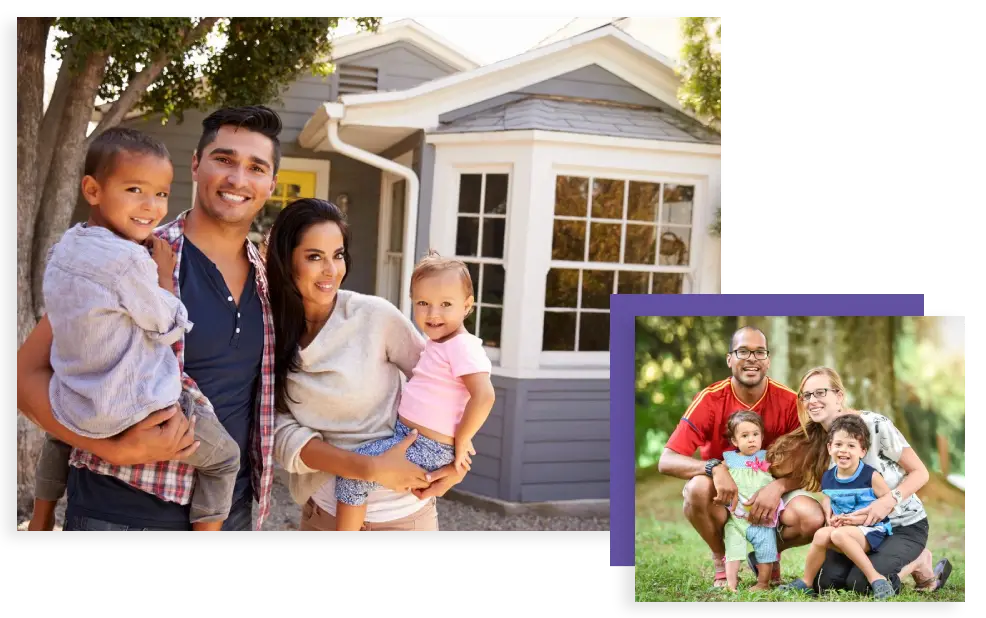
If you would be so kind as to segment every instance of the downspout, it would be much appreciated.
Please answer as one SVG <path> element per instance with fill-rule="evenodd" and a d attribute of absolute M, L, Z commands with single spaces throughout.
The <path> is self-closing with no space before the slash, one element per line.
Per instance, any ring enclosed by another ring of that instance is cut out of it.
<path fill-rule="evenodd" d="M 402 177 L 406 180 L 406 203 L 404 240 L 402 249 L 403 255 L 400 291 L 400 311 L 411 318 L 411 309 L 409 293 L 411 275 L 415 261 L 415 249 L 418 209 L 419 181 L 417 175 L 409 168 L 390 160 L 343 142 L 338 135 L 338 124 L 341 119 L 341 115 L 334 116 L 330 105 L 325 105 L 329 118 L 327 125 L 327 140 L 334 150 L 349 157 Z"/>

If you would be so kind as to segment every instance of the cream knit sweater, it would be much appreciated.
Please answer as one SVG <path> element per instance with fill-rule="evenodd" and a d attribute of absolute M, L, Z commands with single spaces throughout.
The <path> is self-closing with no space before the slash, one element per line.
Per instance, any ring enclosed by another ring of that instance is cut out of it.
<path fill-rule="evenodd" d="M 300 451 L 310 439 L 320 438 L 342 449 L 352 450 L 368 442 L 393 435 L 403 383 L 401 374 L 409 378 L 424 346 L 424 340 L 405 316 L 386 299 L 339 289 L 335 310 L 310 345 L 300 351 L 301 371 L 287 375 L 288 396 L 299 403 L 289 403 L 290 413 L 277 415 L 275 430 L 275 459 L 290 475 L 289 489 L 293 498 L 299 504 L 305 503 L 315 491 L 335 475 L 310 468 L 301 460 Z"/>

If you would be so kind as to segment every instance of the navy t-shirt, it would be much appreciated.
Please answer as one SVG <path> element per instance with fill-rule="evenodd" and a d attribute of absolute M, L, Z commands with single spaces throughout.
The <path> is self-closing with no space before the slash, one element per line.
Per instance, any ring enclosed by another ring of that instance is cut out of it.
<path fill-rule="evenodd" d="M 234 488 L 233 505 L 253 497 L 249 441 L 250 430 L 256 408 L 256 398 L 263 354 L 264 332 L 262 305 L 256 289 L 255 273 L 252 266 L 238 304 L 233 299 L 220 272 L 213 262 L 185 237 L 179 274 L 180 294 L 194 328 L 185 335 L 185 370 L 212 404 L 222 425 L 241 448 L 241 466 Z M 66 518 L 79 515 L 131 526 L 182 529 L 189 529 L 189 507 L 161 500 L 112 477 L 95 473 L 83 468 L 72 467 L 68 479 L 68 505 Z"/>

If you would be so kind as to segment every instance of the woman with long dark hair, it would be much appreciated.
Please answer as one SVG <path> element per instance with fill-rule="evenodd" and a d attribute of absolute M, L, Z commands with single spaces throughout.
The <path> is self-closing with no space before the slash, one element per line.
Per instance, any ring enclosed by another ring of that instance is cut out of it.
<path fill-rule="evenodd" d="M 289 472 L 291 496 L 303 506 L 301 530 L 335 530 L 335 476 L 378 482 L 385 487 L 369 494 L 364 530 L 438 530 L 435 498 L 462 479 L 451 465 L 429 474 L 405 459 L 405 451 L 417 434 L 380 456 L 370 457 L 349 452 L 361 444 L 393 435 L 402 387 L 401 373 L 409 379 L 425 343 L 408 319 L 387 300 L 340 289 L 352 266 L 349 229 L 343 214 L 332 202 L 308 198 L 293 202 L 281 211 L 270 230 L 266 252 L 267 281 L 275 329 L 275 459 Z"/>
<path fill-rule="evenodd" d="M 887 416 L 868 411 L 859 411 L 848 407 L 846 390 L 838 373 L 829 367 L 818 367 L 808 371 L 801 380 L 797 406 L 801 429 L 781 437 L 768 450 L 774 476 L 798 475 L 807 491 L 819 491 L 822 476 L 833 463 L 827 449 L 828 431 L 836 417 L 847 414 L 858 414 L 869 430 L 871 446 L 862 460 L 881 473 L 891 492 L 854 514 L 849 524 L 870 526 L 889 516 L 892 532 L 871 557 L 873 567 L 887 578 L 896 593 L 900 592 L 901 578 L 912 575 L 918 590 L 931 591 L 944 585 L 951 571 L 951 564 L 945 558 L 932 568 L 932 553 L 926 548 L 929 526 L 927 514 L 917 492 L 929 479 L 927 468 Z M 843 589 L 866 594 L 870 589 L 869 582 L 860 569 L 841 553 L 829 550 L 815 582 L 814 590 Z"/>

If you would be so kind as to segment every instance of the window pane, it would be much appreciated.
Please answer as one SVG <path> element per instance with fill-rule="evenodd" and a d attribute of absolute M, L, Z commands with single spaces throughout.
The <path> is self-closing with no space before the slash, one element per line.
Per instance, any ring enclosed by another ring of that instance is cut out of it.
<path fill-rule="evenodd" d="M 608 351 L 610 335 L 609 313 L 581 313 L 579 317 L 581 321 L 579 332 L 579 351 Z"/>
<path fill-rule="evenodd" d="M 478 306 L 464 321 L 464 326 L 467 331 L 471 334 L 476 335 L 476 319 L 477 313 L 480 309 Z"/>
<path fill-rule="evenodd" d="M 502 310 L 497 308 L 483 307 L 479 318 L 480 324 L 479 337 L 483 340 L 483 344 L 488 347 L 499 348 L 501 335 Z"/>
<path fill-rule="evenodd" d="M 555 214 L 565 216 L 577 216 L 586 217 L 588 206 L 588 178 L 558 176 L 556 180 Z"/>
<path fill-rule="evenodd" d="M 614 271 L 583 270 L 582 284 L 582 292 L 581 307 L 586 308 L 609 309 L 610 296 L 613 292 L 614 276 Z"/>
<path fill-rule="evenodd" d="M 482 255 L 486 257 L 502 258 L 504 255 L 504 244 L 506 219 L 484 219 L 483 226 Z"/>
<path fill-rule="evenodd" d="M 468 217 L 460 216 L 458 219 L 458 224 L 456 242 L 456 255 L 463 256 L 477 256 L 478 234 L 478 227 L 479 219 L 474 217 Z"/>
<path fill-rule="evenodd" d="M 545 307 L 570 307 L 575 308 L 577 304 L 578 280 L 579 271 L 574 269 L 561 269 L 553 268 L 548 271 L 546 282 L 545 301 Z"/>
<path fill-rule="evenodd" d="M 461 213 L 479 213 L 482 174 L 460 174 L 459 198 L 458 211 Z"/>
<path fill-rule="evenodd" d="M 301 188 L 298 184 L 286 184 L 285 187 L 286 197 L 291 198 L 296 198 L 300 196 Z"/>
<path fill-rule="evenodd" d="M 625 181 L 620 180 L 594 179 L 593 187 L 592 218 L 599 218 L 622 219 L 623 215 L 623 202 Z"/>
<path fill-rule="evenodd" d="M 480 284 L 480 280 L 479 271 L 480 265 L 472 263 L 466 263 L 467 268 L 471 277 L 474 290 L 474 295 L 478 300 L 478 293 Z"/>
<path fill-rule="evenodd" d="M 576 312 L 556 312 L 546 311 L 544 315 L 544 325 L 542 347 L 543 351 L 575 351 L 575 328 Z"/>
<path fill-rule="evenodd" d="M 683 290 L 684 274 L 659 273 L 652 274 L 654 278 L 653 285 L 653 294 L 681 294 Z"/>
<path fill-rule="evenodd" d="M 690 239 L 691 227 L 668 227 L 663 229 L 659 244 L 660 246 L 660 265 L 689 265 Z"/>
<path fill-rule="evenodd" d="M 508 191 L 508 174 L 486 174 L 486 182 L 484 212 L 494 214 L 506 214 Z"/>
<path fill-rule="evenodd" d="M 649 273 L 641 272 L 626 272 L 620 271 L 618 275 L 617 289 L 619 294 L 648 294 L 648 289 Z"/>
<path fill-rule="evenodd" d="M 624 257 L 624 263 L 635 264 L 646 264 L 651 265 L 655 264 L 656 254 L 656 226 L 633 224 L 628 223 L 626 233 L 626 245 Z"/>
<path fill-rule="evenodd" d="M 483 279 L 482 302 L 485 303 L 503 305 L 505 272 L 503 266 L 486 264 L 482 266 L 483 270 Z M 478 280 L 475 280 L 474 287 L 478 284 Z"/>
<path fill-rule="evenodd" d="M 667 184 L 664 187 L 664 199 L 661 217 L 662 222 L 683 225 L 691 225 L 694 194 L 694 186 Z"/>
<path fill-rule="evenodd" d="M 586 223 L 582 221 L 555 220 L 554 227 L 552 253 L 552 259 L 559 260 L 584 261 L 585 235 Z"/>
<path fill-rule="evenodd" d="M 627 216 L 628 220 L 651 222 L 656 222 L 659 203 L 659 193 L 660 185 L 656 183 L 648 183 L 636 182 L 630 181 L 629 186 L 628 207 Z"/>
<path fill-rule="evenodd" d="M 273 192 L 271 196 L 278 197 L 284 197 L 284 183 L 277 183 Z"/>
<path fill-rule="evenodd" d="M 589 261 L 608 262 L 619 262 L 621 229 L 621 224 L 598 223 L 592 222 L 589 241 Z"/>

